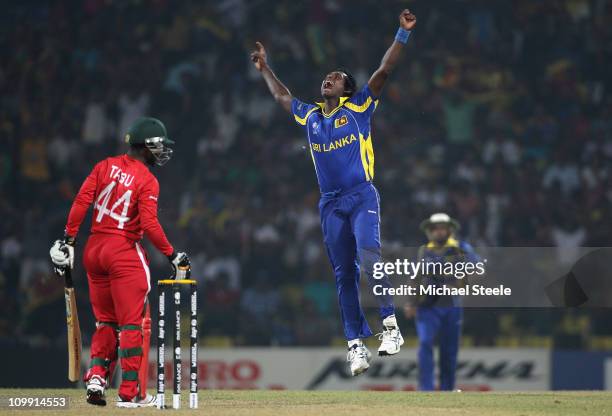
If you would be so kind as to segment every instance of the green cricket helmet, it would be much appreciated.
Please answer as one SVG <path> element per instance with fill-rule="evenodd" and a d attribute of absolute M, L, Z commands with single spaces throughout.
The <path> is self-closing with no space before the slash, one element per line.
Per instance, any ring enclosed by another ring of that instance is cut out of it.
<path fill-rule="evenodd" d="M 146 117 L 141 117 L 132 124 L 125 135 L 125 142 L 131 145 L 145 145 L 153 155 L 158 166 L 161 166 L 170 160 L 173 150 L 166 146 L 176 143 L 168 138 L 167 130 L 162 122 L 156 118 Z"/>

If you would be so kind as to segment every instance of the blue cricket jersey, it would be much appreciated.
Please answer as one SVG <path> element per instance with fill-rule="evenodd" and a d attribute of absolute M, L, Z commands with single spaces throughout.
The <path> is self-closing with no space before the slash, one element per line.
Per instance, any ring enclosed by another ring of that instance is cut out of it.
<path fill-rule="evenodd" d="M 321 192 L 343 191 L 365 182 L 373 181 L 374 174 L 374 155 L 371 134 L 370 118 L 378 104 L 378 98 L 374 96 L 366 83 L 362 89 L 351 97 L 341 97 L 339 106 L 327 114 L 323 113 L 323 103 L 308 104 L 294 98 L 292 102 L 292 112 L 297 123 L 305 128 Z"/>
<path fill-rule="evenodd" d="M 423 260 L 428 263 L 446 263 L 469 262 L 474 264 L 480 262 L 481 258 L 467 241 L 459 240 L 454 237 L 450 237 L 443 246 L 438 246 L 433 242 L 429 242 L 419 248 L 418 259 Z M 420 306 L 437 306 L 441 307 L 456 306 L 461 306 L 462 301 L 461 297 L 435 296 L 428 295 L 420 299 Z M 446 276 L 427 276 L 427 283 L 437 286 L 442 286 L 442 285 L 462 287 L 466 284 L 468 279 L 450 279 Z M 421 277 L 419 275 L 420 283 L 423 284 Z"/>

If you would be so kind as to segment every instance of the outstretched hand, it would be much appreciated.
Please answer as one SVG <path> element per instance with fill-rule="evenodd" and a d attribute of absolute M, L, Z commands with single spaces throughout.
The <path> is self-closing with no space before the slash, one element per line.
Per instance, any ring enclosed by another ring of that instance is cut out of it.
<path fill-rule="evenodd" d="M 416 25 L 417 20 L 415 15 L 411 13 L 408 9 L 404 9 L 406 10 L 403 10 L 399 17 L 400 26 L 404 29 L 407 30 L 412 30 Z"/>
<path fill-rule="evenodd" d="M 262 43 L 256 41 L 256 51 L 252 52 L 250 56 L 252 61 L 253 61 L 255 66 L 258 71 L 262 71 L 263 66 L 267 64 L 267 57 L 265 49 Z"/>
<path fill-rule="evenodd" d="M 271 69 L 267 65 L 267 56 L 265 48 L 261 42 L 257 41 L 255 44 L 256 50 L 251 53 L 250 57 L 256 68 L 260 72 L 276 102 L 278 102 L 287 112 L 291 113 L 292 100 L 293 98 L 290 92 L 284 84 L 279 80 Z"/>
<path fill-rule="evenodd" d="M 416 16 L 411 13 L 408 9 L 404 9 L 399 16 L 400 29 L 397 34 L 395 40 L 386 52 L 382 59 L 380 66 L 372 75 L 368 83 L 368 85 L 371 91 L 375 96 L 379 96 L 381 94 L 383 87 L 389 76 L 398 62 L 409 35 L 409 33 L 402 33 L 402 31 L 411 31 L 416 25 Z"/>

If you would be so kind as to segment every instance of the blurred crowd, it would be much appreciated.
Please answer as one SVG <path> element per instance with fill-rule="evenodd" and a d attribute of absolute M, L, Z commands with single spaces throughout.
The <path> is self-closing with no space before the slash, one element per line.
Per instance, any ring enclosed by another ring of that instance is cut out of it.
<path fill-rule="evenodd" d="M 407 6 L 419 17 L 403 59 L 388 82 L 372 122 L 377 184 L 382 198 L 382 234 L 385 247 L 417 246 L 425 242 L 417 223 L 435 211 L 446 211 L 463 223 L 462 236 L 477 246 L 606 246 L 612 243 L 612 178 L 610 168 L 612 148 L 612 2 L 604 0 L 388 1 L 313 0 L 308 2 L 127 0 L 89 0 L 11 3 L 0 16 L 0 218 L 0 338 L 5 342 L 18 337 L 43 342 L 64 338 L 62 283 L 51 272 L 47 249 L 61 235 L 72 199 L 95 161 L 125 151 L 122 139 L 128 125 L 139 116 L 150 115 L 162 119 L 176 144 L 174 157 L 166 167 L 153 169 L 161 185 L 160 218 L 174 246 L 192 255 L 194 275 L 203 286 L 203 336 L 228 338 L 235 345 L 326 345 L 341 334 L 333 276 L 323 248 L 317 208 L 319 194 L 312 163 L 301 129 L 275 103 L 247 56 L 257 39 L 267 47 L 270 65 L 295 95 L 306 101 L 317 100 L 322 77 L 333 68 L 346 67 L 362 86 L 378 64 L 395 33 L 399 12 Z M 541 311 L 468 312 L 465 333 L 491 344 L 495 335 L 612 335 L 603 311 Z M 94 329 L 87 302 L 86 279 L 79 266 L 77 282 L 84 332 Z M 165 258 L 149 248 L 154 280 L 170 272 Z M 83 248 L 89 223 L 79 233 L 78 248 Z"/>

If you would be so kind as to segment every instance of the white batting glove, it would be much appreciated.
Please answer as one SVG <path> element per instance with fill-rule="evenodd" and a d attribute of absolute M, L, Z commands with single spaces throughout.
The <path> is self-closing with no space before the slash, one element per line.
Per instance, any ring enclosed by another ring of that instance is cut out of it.
<path fill-rule="evenodd" d="M 188 278 L 190 275 L 190 260 L 188 256 L 185 252 L 176 252 L 169 256 L 168 257 L 173 269 L 172 277 L 174 280 L 177 276 L 177 269 L 185 270 Z"/>
<path fill-rule="evenodd" d="M 61 240 L 56 240 L 50 250 L 50 255 L 52 262 L 56 268 L 64 268 L 68 267 L 72 270 L 74 263 L 74 246 L 68 244 Z"/>

